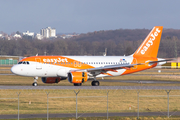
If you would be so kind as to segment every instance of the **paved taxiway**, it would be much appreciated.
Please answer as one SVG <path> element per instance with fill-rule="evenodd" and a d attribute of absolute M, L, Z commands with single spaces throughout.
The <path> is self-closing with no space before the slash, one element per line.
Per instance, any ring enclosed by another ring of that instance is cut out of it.
<path fill-rule="evenodd" d="M 180 86 L 35 86 L 37 87 L 31 86 L 0 86 L 0 89 L 111 89 L 113 90 L 118 89 L 133 90 L 139 90 L 137 89 L 146 90 L 150 90 L 154 89 L 159 90 L 164 90 L 169 89 L 176 90 L 180 90 Z"/>
<path fill-rule="evenodd" d="M 156 80 L 98 80 L 101 82 L 116 82 L 129 83 L 135 83 L 148 84 L 180 84 L 180 81 L 170 81 Z"/>
<path fill-rule="evenodd" d="M 107 115 L 107 113 L 78 113 L 78 117 L 106 117 Z M 167 112 L 141 112 L 139 113 L 140 117 L 143 116 L 167 116 Z M 20 115 L 22 114 L 18 115 L 21 117 L 19 118 L 47 118 L 47 114 L 24 114 Z M 70 117 L 74 117 L 75 119 L 76 114 L 74 113 L 71 114 L 71 113 L 67 114 L 49 114 L 49 118 L 57 118 Z M 137 113 L 109 113 L 108 116 L 137 116 Z M 16 115 L 0 115 L 0 119 L 17 119 L 18 116 Z M 170 112 L 170 115 L 177 116 L 179 116 L 180 114 L 180 112 Z"/>
<path fill-rule="evenodd" d="M 0 76 L 2 75 L 6 76 L 4 75 L 16 75 L 14 74 L 0 74 Z"/>

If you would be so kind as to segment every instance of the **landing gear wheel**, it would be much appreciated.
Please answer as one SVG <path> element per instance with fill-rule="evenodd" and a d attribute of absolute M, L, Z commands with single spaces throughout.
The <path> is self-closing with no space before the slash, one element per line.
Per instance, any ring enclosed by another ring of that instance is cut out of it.
<path fill-rule="evenodd" d="M 37 82 L 35 82 L 31 85 L 33 86 L 37 86 L 38 85 Z"/>
<path fill-rule="evenodd" d="M 38 78 L 39 77 L 34 77 L 34 84 L 33 82 L 32 86 L 38 86 L 37 82 Z"/>
<path fill-rule="evenodd" d="M 83 84 L 81 83 L 74 83 L 74 86 L 81 86 Z"/>
<path fill-rule="evenodd" d="M 91 85 L 94 86 L 99 86 L 100 85 L 99 81 L 92 81 Z"/>

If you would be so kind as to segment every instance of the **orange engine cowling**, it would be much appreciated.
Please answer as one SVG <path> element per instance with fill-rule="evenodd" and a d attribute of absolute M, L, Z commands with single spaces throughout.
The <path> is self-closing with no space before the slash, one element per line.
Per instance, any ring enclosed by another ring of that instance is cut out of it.
<path fill-rule="evenodd" d="M 71 72 L 69 73 L 68 74 L 68 81 L 71 83 L 83 83 L 87 81 L 88 79 L 88 77 L 87 72 Z"/>
<path fill-rule="evenodd" d="M 64 80 L 60 77 L 43 77 L 41 78 L 43 83 L 57 83 L 61 81 L 62 80 Z"/>

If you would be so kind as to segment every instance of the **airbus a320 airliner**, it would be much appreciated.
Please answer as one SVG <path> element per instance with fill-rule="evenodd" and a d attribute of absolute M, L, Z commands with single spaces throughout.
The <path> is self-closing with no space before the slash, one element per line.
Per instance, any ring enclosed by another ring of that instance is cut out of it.
<path fill-rule="evenodd" d="M 42 77 L 41 78 L 44 83 L 57 83 L 61 81 L 62 80 L 68 79 L 69 82 L 74 84 L 74 86 L 80 86 L 88 80 L 93 79 L 92 83 L 90 84 L 93 86 L 99 86 L 100 84 L 98 80 L 95 79 L 98 77 L 102 77 L 119 76 L 129 74 L 140 71 L 152 68 L 158 65 L 158 64 L 162 64 L 166 63 L 166 60 L 158 58 L 157 57 L 163 26 L 155 26 L 140 46 L 135 52 L 135 53 L 129 56 L 34 56 L 25 58 L 21 60 L 18 64 L 13 66 L 11 69 L 12 73 L 17 74 L 15 75 L 34 77 L 34 81 L 33 86 L 38 86 L 37 81 L 38 77 Z"/>

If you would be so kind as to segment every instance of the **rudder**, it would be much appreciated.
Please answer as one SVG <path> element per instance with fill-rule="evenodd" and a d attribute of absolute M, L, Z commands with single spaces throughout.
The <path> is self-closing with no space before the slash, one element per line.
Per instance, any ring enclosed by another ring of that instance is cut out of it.
<path fill-rule="evenodd" d="M 138 56 L 139 57 L 152 57 L 156 58 L 157 56 L 160 42 L 163 28 L 163 26 L 155 26 L 151 31 L 149 34 L 140 46 L 133 55 L 134 57 Z"/>

